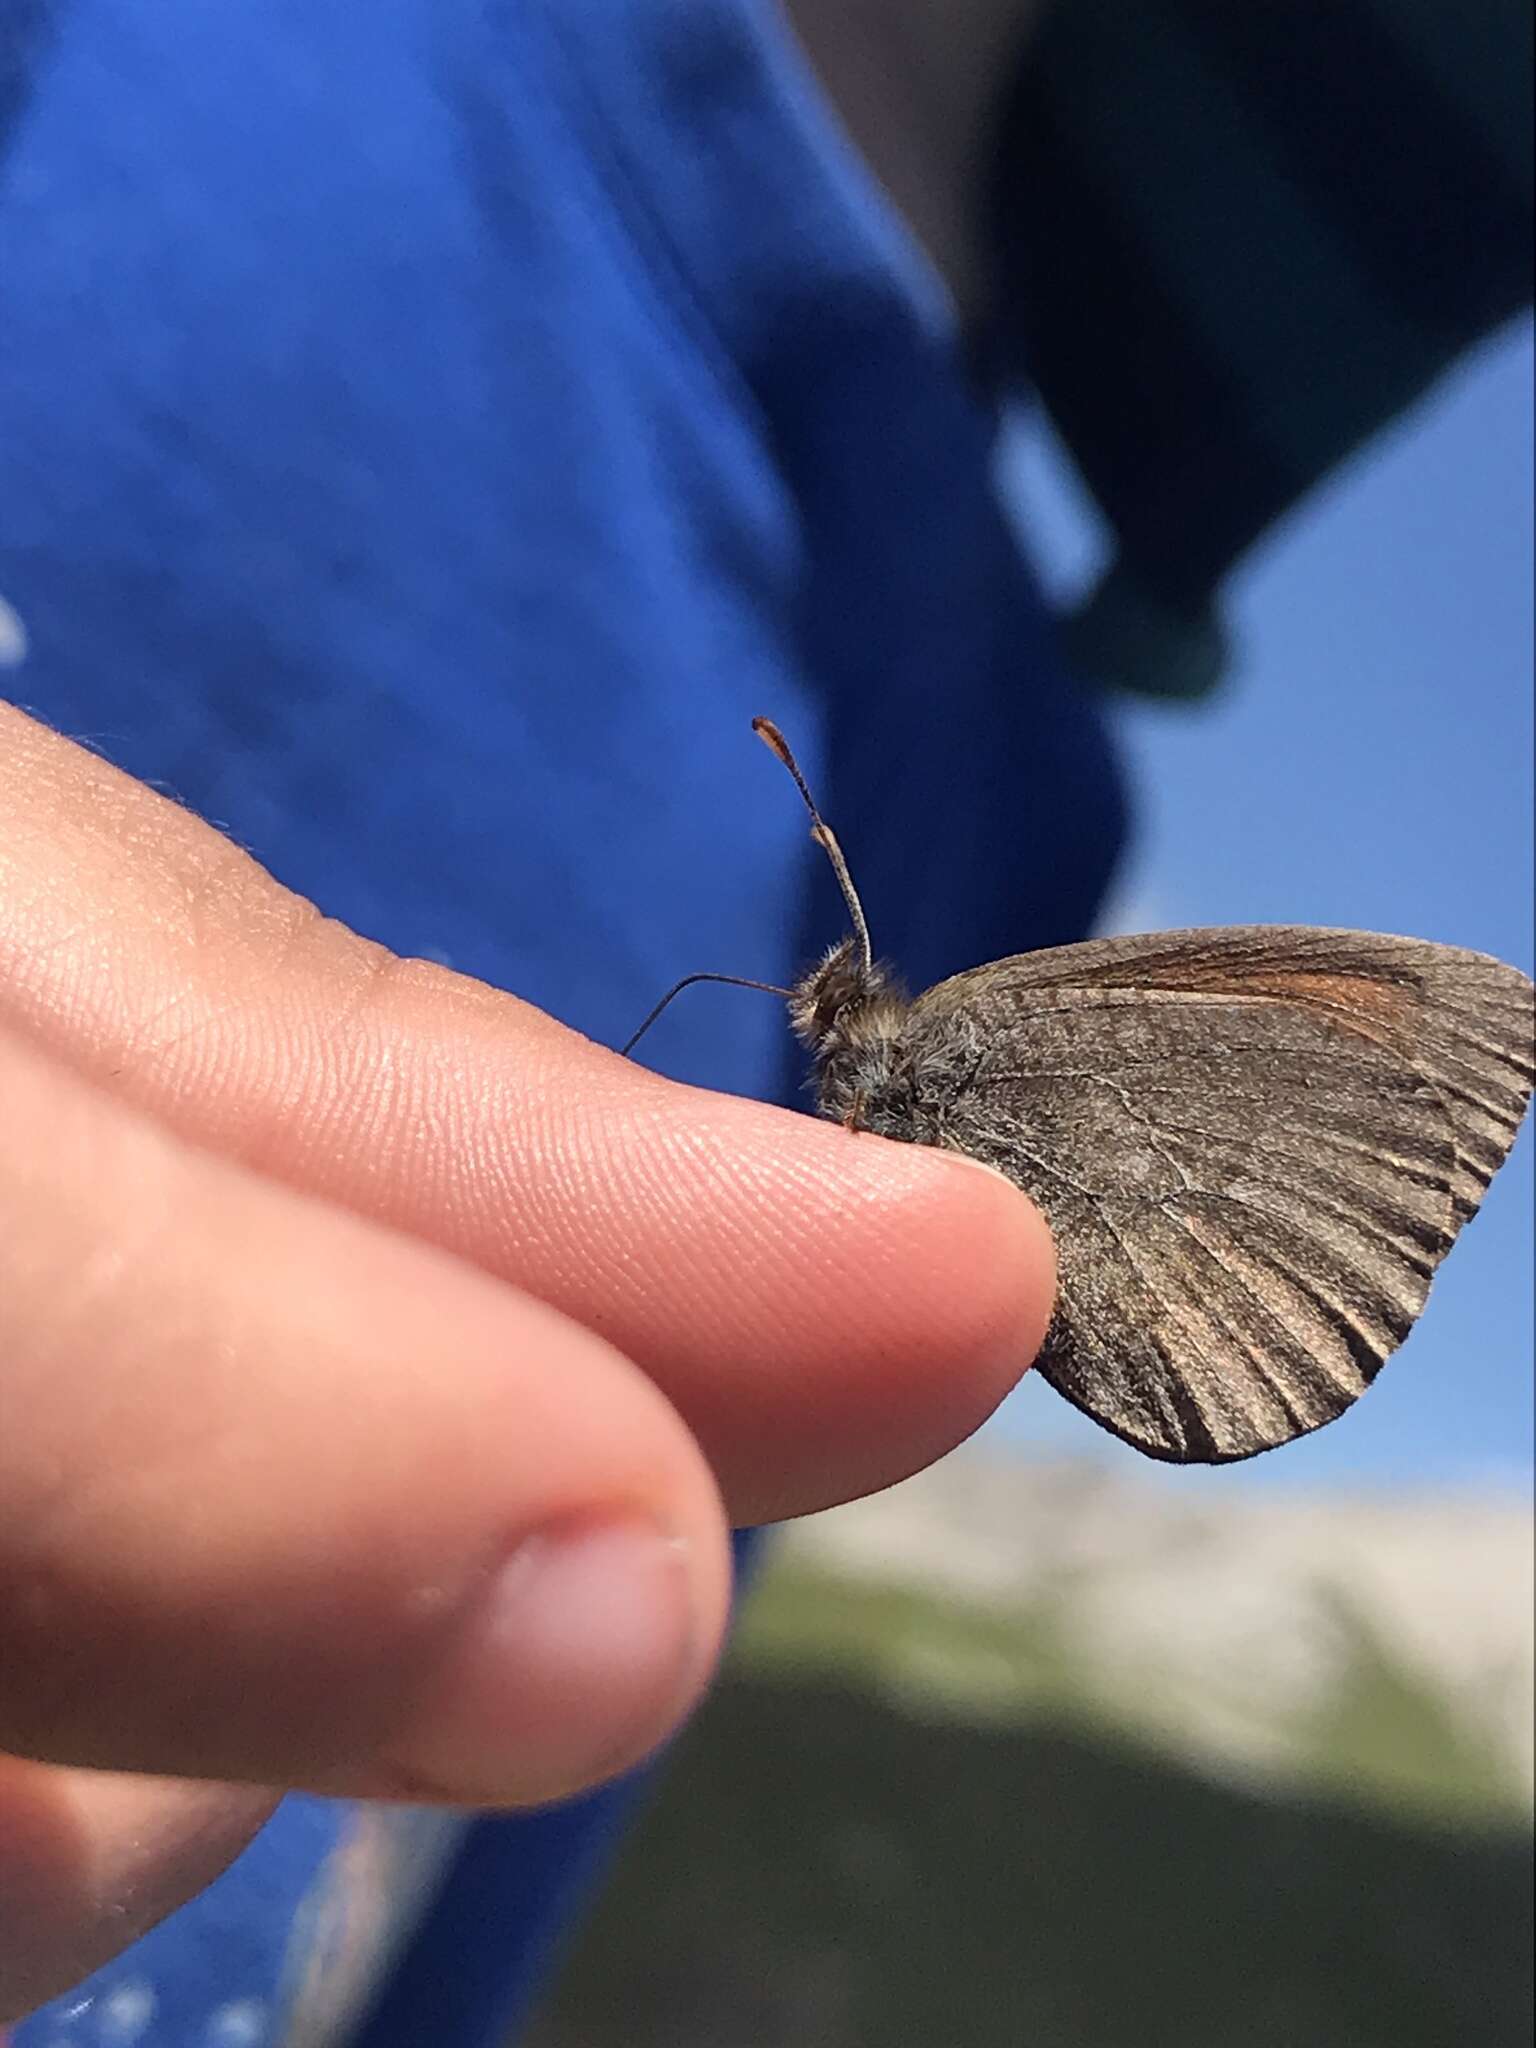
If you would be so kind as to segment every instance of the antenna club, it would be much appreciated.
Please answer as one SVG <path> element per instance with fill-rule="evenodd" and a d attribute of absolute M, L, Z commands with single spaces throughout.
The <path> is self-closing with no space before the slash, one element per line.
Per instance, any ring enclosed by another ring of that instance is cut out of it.
<path fill-rule="evenodd" d="M 755 716 L 752 720 L 752 730 L 793 774 L 795 765 L 787 743 L 780 731 L 773 721 L 764 716 Z"/>
<path fill-rule="evenodd" d="M 762 715 L 752 719 L 752 728 L 781 762 L 793 779 L 811 819 L 811 837 L 827 855 L 848 909 L 858 949 L 866 972 L 873 969 L 873 955 L 866 921 L 844 857 L 835 836 L 822 819 L 807 783 L 786 741 L 773 721 Z"/>

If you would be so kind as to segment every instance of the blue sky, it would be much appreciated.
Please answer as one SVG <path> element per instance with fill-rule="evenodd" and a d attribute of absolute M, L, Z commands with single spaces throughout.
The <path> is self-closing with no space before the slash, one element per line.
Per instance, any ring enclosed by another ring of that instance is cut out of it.
<path fill-rule="evenodd" d="M 1252 557 L 1230 591 L 1229 617 L 1243 650 L 1221 697 L 1198 708 L 1135 706 L 1122 719 L 1141 794 L 1142 831 L 1113 920 L 1126 928 L 1286 920 L 1403 932 L 1486 950 L 1533 969 L 1533 347 L 1528 323 L 1500 338 L 1338 477 Z M 1533 1132 L 1529 1127 L 1439 1276 L 1421 1323 L 1354 1412 L 1276 1457 L 1180 1480 L 1216 1488 L 1388 1485 L 1523 1490 L 1531 1485 L 1533 1421 Z M 1048 445 L 1030 436 L 1015 469 L 1034 540 L 1059 591 L 1080 586 L 1100 552 L 1092 520 Z M 1042 1450 L 1104 1453 L 1106 1440 L 1041 1385 L 1025 1383 L 993 1426 Z"/>

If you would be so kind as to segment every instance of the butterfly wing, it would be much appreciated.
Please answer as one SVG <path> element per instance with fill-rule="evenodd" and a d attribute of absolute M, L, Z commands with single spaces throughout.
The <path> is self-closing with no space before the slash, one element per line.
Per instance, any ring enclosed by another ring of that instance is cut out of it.
<path fill-rule="evenodd" d="M 1515 970 L 1486 956 L 1412 940 L 1314 928 L 1242 927 L 1103 940 L 1021 956 L 940 983 L 912 1007 L 913 1044 L 948 1040 L 942 1071 L 967 1076 L 940 1104 L 941 1141 L 1002 1168 L 1042 1206 L 1054 1228 L 1060 1267 L 1058 1303 L 1037 1368 L 1077 1407 L 1147 1454 L 1180 1462 L 1228 1462 L 1275 1446 L 1329 1422 L 1356 1399 L 1420 1314 L 1432 1275 L 1508 1150 L 1529 1099 L 1533 1070 L 1533 985 Z"/>

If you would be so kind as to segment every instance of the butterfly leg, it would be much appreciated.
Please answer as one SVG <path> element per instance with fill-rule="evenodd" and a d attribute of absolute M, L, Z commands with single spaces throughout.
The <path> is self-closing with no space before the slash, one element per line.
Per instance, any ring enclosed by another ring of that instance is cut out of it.
<path fill-rule="evenodd" d="M 858 1091 L 853 1097 L 849 1107 L 842 1120 L 844 1129 L 851 1134 L 863 1128 L 861 1120 L 868 1098 L 863 1091 Z"/>

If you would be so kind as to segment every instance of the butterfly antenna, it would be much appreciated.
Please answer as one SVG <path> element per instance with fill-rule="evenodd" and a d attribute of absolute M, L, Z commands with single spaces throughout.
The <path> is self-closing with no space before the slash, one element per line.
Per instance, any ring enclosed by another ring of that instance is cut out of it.
<path fill-rule="evenodd" d="M 782 733 L 770 719 L 760 716 L 752 719 L 752 729 L 775 755 L 793 778 L 812 820 L 812 836 L 828 857 L 847 907 L 865 970 L 873 970 L 873 955 L 867 924 L 842 851 L 834 834 L 822 818 L 809 788 Z"/>
<path fill-rule="evenodd" d="M 762 981 L 720 973 L 700 972 L 685 977 L 677 983 L 659 1000 L 620 1050 L 621 1056 L 627 1057 L 676 996 L 698 983 L 710 982 L 756 990 L 788 1000 L 792 998 L 792 991 Z"/>

